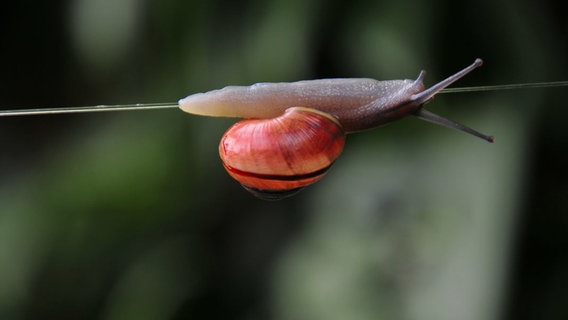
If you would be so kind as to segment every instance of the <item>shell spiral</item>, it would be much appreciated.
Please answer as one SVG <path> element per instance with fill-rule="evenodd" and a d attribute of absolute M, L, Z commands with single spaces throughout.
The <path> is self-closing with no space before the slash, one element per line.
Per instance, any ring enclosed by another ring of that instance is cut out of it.
<path fill-rule="evenodd" d="M 249 119 L 238 122 L 228 129 L 222 138 L 219 147 L 219 152 L 224 166 L 228 173 L 242 185 L 256 196 L 266 200 L 278 200 L 296 193 L 304 187 L 321 179 L 343 150 L 345 138 L 345 132 L 337 120 L 329 114 L 309 108 L 294 107 L 286 110 L 284 114 L 278 117 L 270 119 Z"/>

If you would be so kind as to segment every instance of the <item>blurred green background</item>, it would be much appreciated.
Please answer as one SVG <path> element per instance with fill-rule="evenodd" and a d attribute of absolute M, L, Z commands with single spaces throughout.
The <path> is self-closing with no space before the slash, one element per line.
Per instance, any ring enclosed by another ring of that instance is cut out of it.
<path fill-rule="evenodd" d="M 0 319 L 502 319 L 568 319 L 568 196 L 566 88 L 438 95 L 428 109 L 496 136 L 496 144 L 410 118 L 379 129 L 349 136 L 344 152 L 326 178 L 292 198 L 275 203 L 254 199 L 225 173 L 216 154 L 219 138 L 234 120 L 194 117 L 175 109 L 148 111 L 0 118 Z M 0 105 L 3 109 L 133 103 L 174 102 L 187 95 L 228 85 L 334 77 L 415 78 L 421 69 L 429 71 L 424 84 L 431 85 L 481 57 L 486 64 L 455 85 L 463 86 L 567 80 L 568 8 L 564 0 L 528 1 L 396 1 L 251 0 L 247 1 L 115 0 L 22 1 L 6 0 L 0 8 Z"/>

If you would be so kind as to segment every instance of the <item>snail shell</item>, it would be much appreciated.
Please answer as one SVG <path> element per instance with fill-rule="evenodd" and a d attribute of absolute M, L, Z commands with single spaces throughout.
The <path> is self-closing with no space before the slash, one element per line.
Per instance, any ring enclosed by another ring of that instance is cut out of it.
<path fill-rule="evenodd" d="M 298 107 L 293 107 L 286 110 L 283 115 L 269 119 L 249 119 L 238 122 L 228 129 L 222 138 L 219 147 L 219 152 L 224 166 L 229 174 L 257 197 L 267 200 L 278 200 L 293 195 L 304 187 L 321 179 L 343 150 L 345 133 L 338 120 L 328 114 L 313 109 Z"/>

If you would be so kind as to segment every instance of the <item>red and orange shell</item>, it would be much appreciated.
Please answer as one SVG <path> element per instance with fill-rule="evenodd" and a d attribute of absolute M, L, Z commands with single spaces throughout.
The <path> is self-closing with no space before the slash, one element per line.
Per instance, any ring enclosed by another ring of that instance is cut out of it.
<path fill-rule="evenodd" d="M 258 197 L 269 200 L 277 200 L 292 195 L 304 187 L 321 179 L 343 150 L 345 138 L 345 132 L 337 120 L 329 114 L 309 108 L 294 107 L 287 109 L 285 113 L 277 118 L 267 119 L 249 119 L 238 122 L 228 129 L 222 138 L 219 147 L 219 152 L 224 166 L 229 174 L 248 190 Z"/>

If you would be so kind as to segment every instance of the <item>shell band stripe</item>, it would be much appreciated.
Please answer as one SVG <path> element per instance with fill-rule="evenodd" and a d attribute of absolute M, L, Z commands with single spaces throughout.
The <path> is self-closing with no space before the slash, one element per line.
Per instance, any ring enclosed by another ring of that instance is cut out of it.
<path fill-rule="evenodd" d="M 224 165 L 227 170 L 238 175 L 252 177 L 266 180 L 289 181 L 294 181 L 312 178 L 317 177 L 323 174 L 330 168 L 333 163 L 330 164 L 330 165 L 319 170 L 305 174 L 291 175 L 290 176 L 284 175 L 264 174 L 254 173 L 243 171 L 229 166 L 225 164 Z"/>

